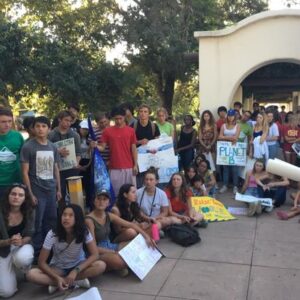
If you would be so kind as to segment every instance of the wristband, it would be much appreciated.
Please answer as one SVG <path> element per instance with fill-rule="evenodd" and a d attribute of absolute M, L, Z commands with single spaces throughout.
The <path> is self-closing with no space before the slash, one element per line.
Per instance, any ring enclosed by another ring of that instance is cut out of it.
<path fill-rule="evenodd" d="M 79 266 L 76 266 L 78 267 L 74 267 L 76 268 L 74 269 L 77 273 L 78 275 L 81 271 L 81 270 Z"/>

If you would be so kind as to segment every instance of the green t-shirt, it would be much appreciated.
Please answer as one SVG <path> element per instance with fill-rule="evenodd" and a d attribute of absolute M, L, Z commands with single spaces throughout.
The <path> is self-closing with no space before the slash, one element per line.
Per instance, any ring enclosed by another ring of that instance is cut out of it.
<path fill-rule="evenodd" d="M 21 175 L 20 160 L 19 162 L 20 151 L 23 145 L 24 141 L 22 136 L 18 131 L 11 130 L 5 135 L 0 135 L 0 175 L 1 173 L 0 180 L 0 186 L 8 186 L 14 183 L 18 182 L 22 182 Z"/>
<path fill-rule="evenodd" d="M 157 122 L 158 123 L 156 123 L 158 127 L 161 134 L 164 133 L 168 135 L 168 136 L 172 136 L 172 134 L 174 130 L 174 128 L 172 124 L 168 122 L 166 122 L 163 124 L 161 124 Z"/>
<path fill-rule="evenodd" d="M 252 136 L 253 132 L 253 130 L 250 124 L 242 122 L 239 122 L 240 130 L 240 135 L 238 141 L 241 142 L 249 142 L 247 138 L 247 137 Z"/>

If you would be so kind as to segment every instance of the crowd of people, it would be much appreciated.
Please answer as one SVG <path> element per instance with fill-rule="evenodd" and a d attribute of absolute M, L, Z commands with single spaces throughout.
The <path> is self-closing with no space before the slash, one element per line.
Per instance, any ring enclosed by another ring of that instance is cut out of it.
<path fill-rule="evenodd" d="M 10 109 L 0 107 L 0 190 L 1 200 L 0 223 L 0 269 L 7 276 L 0 276 L 0 297 L 11 297 L 17 290 L 16 269 L 24 271 L 28 281 L 47 286 L 50 293 L 76 286 L 88 288 L 90 284 L 88 278 L 97 276 L 106 271 L 113 271 L 124 277 L 128 274 L 128 267 L 117 252 L 138 234 L 142 234 L 150 247 L 156 246 L 151 234 L 153 224 L 157 225 L 160 235 L 164 237 L 164 229 L 170 225 L 188 223 L 192 226 L 206 227 L 207 223 L 203 215 L 193 208 L 191 196 L 203 196 L 218 197 L 217 193 L 223 194 L 232 186 L 233 194 L 239 192 L 259 198 L 272 197 L 274 207 L 280 207 L 286 200 L 287 187 L 293 183 L 285 177 L 276 176 L 265 171 L 267 159 L 279 157 L 281 148 L 285 161 L 295 165 L 300 163 L 292 144 L 300 143 L 300 113 L 286 112 L 282 106 L 280 113 L 275 105 L 266 109 L 254 102 L 252 111 L 244 110 L 240 102 L 234 102 L 234 108 L 218 107 L 219 120 L 215 120 L 211 111 L 205 109 L 201 114 L 198 129 L 192 115 L 186 114 L 180 128 L 163 107 L 156 111 L 155 120 L 151 120 L 152 109 L 144 103 L 138 107 L 136 118 L 132 105 L 128 103 L 115 107 L 110 114 L 95 115 L 95 141 L 91 138 L 87 119 L 81 120 L 78 105 L 70 105 L 67 110 L 61 111 L 53 121 L 44 116 L 26 118 L 22 124 L 27 135 L 25 140 L 20 132 L 14 129 L 14 118 Z M 145 172 L 139 172 L 137 148 L 162 135 L 172 137 L 175 152 L 179 159 L 179 171 L 173 174 L 167 184 L 160 183 L 157 170 L 152 167 Z M 246 143 L 248 158 L 254 160 L 253 169 L 247 170 L 245 178 L 241 178 L 241 168 L 234 165 L 217 165 L 216 141 L 241 142 Z M 93 191 L 91 180 L 92 153 L 95 148 L 99 150 L 107 168 L 114 193 L 117 197 L 115 205 L 108 211 L 112 195 L 107 189 Z M 86 211 L 68 201 L 67 177 L 82 175 L 85 198 Z M 57 143 L 69 139 L 73 139 L 75 151 L 76 163 L 70 168 L 61 170 L 60 161 L 69 156 L 71 152 L 65 147 L 57 147 Z M 299 191 L 292 195 L 294 204 L 290 212 L 277 211 L 278 218 L 285 220 L 300 214 L 300 186 Z M 248 215 L 252 216 L 270 210 L 258 201 L 249 205 Z M 33 263 L 37 266 L 31 269 Z"/>

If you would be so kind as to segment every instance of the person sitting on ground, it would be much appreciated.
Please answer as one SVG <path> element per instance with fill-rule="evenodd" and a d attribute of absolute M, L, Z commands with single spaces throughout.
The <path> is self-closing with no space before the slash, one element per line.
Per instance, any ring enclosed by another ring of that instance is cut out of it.
<path fill-rule="evenodd" d="M 3 198 L 0 213 L 0 267 L 1 271 L 0 282 L 0 297 L 7 298 L 13 296 L 17 291 L 17 281 L 16 270 L 20 270 L 26 272 L 30 267 L 34 257 L 34 250 L 30 243 L 31 241 L 31 237 L 34 231 L 34 221 L 33 210 L 31 206 L 31 201 L 26 187 L 22 184 L 14 184 L 8 188 Z"/>
<path fill-rule="evenodd" d="M 158 184 L 159 178 L 157 171 L 154 167 L 150 167 L 145 173 L 144 182 L 144 186 L 137 190 L 138 203 L 144 215 L 147 217 L 146 220 L 152 223 L 157 223 L 162 238 L 164 234 L 161 230 L 170 225 L 180 223 L 182 222 L 177 218 L 169 214 L 169 201 L 165 192 L 156 186 Z"/>
<path fill-rule="evenodd" d="M 194 178 L 196 174 L 197 176 L 197 170 L 195 166 L 192 165 L 188 167 L 185 171 L 185 179 L 188 187 L 191 187 L 192 185 L 193 178 Z"/>
<path fill-rule="evenodd" d="M 284 204 L 286 200 L 286 196 L 287 188 L 288 187 L 290 183 L 287 177 L 283 177 L 275 175 L 269 173 L 265 173 L 258 177 L 256 181 L 258 185 L 259 198 L 272 198 L 273 200 L 273 205 L 274 207 L 278 207 Z"/>
<path fill-rule="evenodd" d="M 141 210 L 137 202 L 137 198 L 136 189 L 134 185 L 130 184 L 125 184 L 121 186 L 117 199 L 116 205 L 112 208 L 111 212 L 115 214 L 121 218 L 129 222 L 133 222 L 141 228 L 150 235 L 151 233 L 151 218 L 147 217 Z M 133 239 L 138 233 L 134 229 L 130 228 L 125 228 L 121 226 L 116 226 L 115 230 L 118 234 L 115 240 L 117 242 L 127 241 Z M 161 228 L 161 225 L 158 226 Z M 156 222 L 159 223 L 159 221 Z"/>
<path fill-rule="evenodd" d="M 106 189 L 98 191 L 94 200 L 94 210 L 86 216 L 86 224 L 96 241 L 97 249 L 100 259 L 106 263 L 106 271 L 119 271 L 119 273 L 122 277 L 128 274 L 127 266 L 125 262 L 117 252 L 124 247 L 127 243 L 118 243 L 118 236 L 112 243 L 110 239 L 111 224 L 118 226 L 127 228 L 126 234 L 128 239 L 133 239 L 137 233 L 142 234 L 148 245 L 154 247 L 155 243 L 146 232 L 145 232 L 135 223 L 126 221 L 114 214 L 106 211 L 110 203 L 110 194 Z"/>
<path fill-rule="evenodd" d="M 180 172 L 174 173 L 171 177 L 169 182 L 165 190 L 167 196 L 171 204 L 172 211 L 178 215 L 183 217 L 189 223 L 193 225 L 201 226 L 205 224 L 203 215 L 196 211 L 192 206 L 191 198 L 193 194 L 191 190 L 187 188 L 184 177 Z"/>
<path fill-rule="evenodd" d="M 300 214 L 300 182 L 298 182 L 298 190 L 296 193 L 292 193 L 291 196 L 291 197 L 293 200 L 293 206 L 290 210 L 289 212 L 281 211 L 277 211 L 276 213 L 279 219 L 283 220 L 287 220 L 296 216 Z"/>
<path fill-rule="evenodd" d="M 263 160 L 257 160 L 254 164 L 253 169 L 247 172 L 243 187 L 242 186 L 241 193 L 242 193 L 246 195 L 253 196 L 259 198 L 259 194 L 257 182 L 257 179 L 267 174 L 265 170 L 265 165 Z M 262 210 L 262 208 L 260 202 L 256 202 L 252 203 L 249 203 L 248 214 L 248 216 L 253 216 L 256 214 L 261 214 Z"/>
<path fill-rule="evenodd" d="M 203 177 L 199 175 L 195 175 L 192 180 L 192 190 L 193 196 L 201 197 L 202 196 L 208 196 L 208 194 L 205 186 Z"/>
<path fill-rule="evenodd" d="M 210 166 L 208 161 L 206 160 L 202 160 L 204 161 L 201 161 L 197 170 L 198 175 L 200 175 L 204 180 L 204 184 L 207 192 L 209 196 L 215 198 L 216 190 L 216 179 L 213 173 L 210 169 Z"/>
<path fill-rule="evenodd" d="M 105 271 L 106 265 L 103 261 L 98 261 L 98 253 L 96 245 L 92 235 L 88 230 L 84 222 L 84 216 L 80 206 L 73 204 L 69 204 L 64 206 L 58 219 L 56 230 L 50 230 L 47 235 L 42 249 L 39 256 L 38 263 L 38 268 L 31 269 L 27 274 L 27 280 L 40 285 L 47 285 L 49 294 L 53 293 L 58 289 L 62 291 L 75 286 L 86 288 L 90 288 L 90 283 L 88 278 L 97 276 L 101 274 Z M 90 256 L 86 258 L 83 247 L 84 243 Z M 47 262 L 52 250 L 53 255 L 49 264 Z"/>

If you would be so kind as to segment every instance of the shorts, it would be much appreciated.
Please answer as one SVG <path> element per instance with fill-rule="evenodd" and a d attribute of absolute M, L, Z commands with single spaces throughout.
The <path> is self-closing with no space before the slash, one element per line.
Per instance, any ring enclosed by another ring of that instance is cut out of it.
<path fill-rule="evenodd" d="M 68 268 L 60 268 L 56 267 L 53 263 L 53 265 L 50 265 L 50 267 L 60 270 L 62 272 L 62 276 L 65 277 L 79 265 L 80 264 L 75 265 L 74 267 Z"/>
<path fill-rule="evenodd" d="M 118 251 L 118 246 L 120 246 L 116 243 L 112 243 L 108 240 L 102 240 L 104 241 L 100 241 L 97 245 L 98 247 L 102 247 L 110 250 Z"/>

